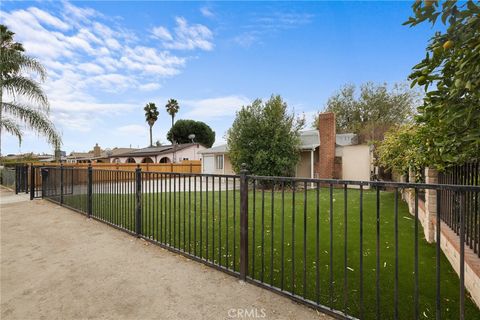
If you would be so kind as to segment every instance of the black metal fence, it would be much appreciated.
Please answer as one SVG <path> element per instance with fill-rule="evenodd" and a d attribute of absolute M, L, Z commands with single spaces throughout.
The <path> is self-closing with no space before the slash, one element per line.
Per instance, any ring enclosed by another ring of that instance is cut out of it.
<path fill-rule="evenodd" d="M 468 191 L 463 194 L 458 193 L 454 190 L 442 190 L 441 195 L 442 201 L 440 209 L 441 219 L 453 230 L 459 235 L 461 230 L 461 220 L 463 214 L 464 224 L 465 243 L 480 257 L 480 221 L 479 217 L 480 207 L 479 192 Z M 439 174 L 439 183 L 443 184 L 462 185 L 467 185 L 478 186 L 480 182 L 480 165 L 477 161 L 459 166 L 455 166 L 448 169 L 444 172 Z M 459 208 L 465 208 L 462 213 Z"/>
<path fill-rule="evenodd" d="M 28 177 L 29 166 L 25 164 L 20 164 L 22 165 L 16 165 L 15 168 L 15 182 L 16 180 L 15 187 L 15 193 L 17 194 L 21 192 L 29 193 L 28 192 L 29 188 L 29 184 Z"/>
<path fill-rule="evenodd" d="M 465 294 L 464 261 L 466 227 L 465 202 L 458 202 L 460 245 L 460 278 L 456 276 L 440 247 L 440 209 L 443 191 L 453 192 L 463 199 L 469 193 L 480 193 L 480 187 L 443 184 L 424 184 L 264 177 L 248 175 L 245 170 L 239 175 L 220 175 L 131 171 L 60 168 L 42 168 L 43 197 L 74 209 L 88 216 L 196 260 L 320 310 L 337 318 L 384 319 L 452 318 L 469 319 L 479 318 L 480 311 Z M 437 194 L 436 245 L 429 245 L 423 240 L 418 219 L 418 203 L 419 191 L 425 189 L 441 190 Z M 415 200 L 415 216 L 411 218 L 405 204 L 399 200 L 401 189 L 414 188 Z"/>

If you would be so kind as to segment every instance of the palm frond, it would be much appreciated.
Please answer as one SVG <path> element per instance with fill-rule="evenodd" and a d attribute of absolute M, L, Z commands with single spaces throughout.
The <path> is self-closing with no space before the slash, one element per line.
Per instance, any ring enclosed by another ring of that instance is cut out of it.
<path fill-rule="evenodd" d="M 13 119 L 3 117 L 3 118 L 0 119 L 0 127 L 7 132 L 18 138 L 20 145 L 22 141 L 22 132 L 19 124 L 14 121 Z"/>
<path fill-rule="evenodd" d="M 2 83 L 2 87 L 1 89 L 14 96 L 18 95 L 22 95 L 24 96 L 33 102 L 37 102 L 48 111 L 49 105 L 48 99 L 40 86 L 36 81 L 20 75 L 15 76 L 5 79 Z"/>
<path fill-rule="evenodd" d="M 20 104 L 15 102 L 9 103 L 2 102 L 2 107 L 5 112 L 19 119 L 25 123 L 27 127 L 46 137 L 48 142 L 55 146 L 60 145 L 61 143 L 61 136 L 57 131 L 54 125 L 48 118 L 46 112 L 32 108 L 26 105 Z"/>
<path fill-rule="evenodd" d="M 28 56 L 17 50 L 12 49 L 8 50 L 0 50 L 0 62 L 2 66 L 0 69 L 2 72 L 2 74 L 14 71 L 18 72 L 19 70 L 23 70 L 29 72 L 33 72 L 37 73 L 40 77 L 41 81 L 44 81 L 46 79 L 47 73 L 45 68 L 39 61 L 34 58 Z"/>

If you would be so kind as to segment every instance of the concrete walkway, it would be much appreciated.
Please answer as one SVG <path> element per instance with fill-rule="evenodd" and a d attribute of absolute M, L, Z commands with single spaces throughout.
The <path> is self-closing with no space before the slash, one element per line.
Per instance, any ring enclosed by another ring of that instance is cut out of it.
<path fill-rule="evenodd" d="M 0 188 L 1 250 L 1 319 L 229 319 L 252 319 L 253 311 L 260 319 L 330 319 L 325 315 L 273 293 L 249 284 L 241 283 L 238 279 L 138 239 L 74 212 L 42 200 L 29 201 L 27 195 L 15 195 L 10 191 Z M 245 317 L 245 311 L 251 316 Z"/>

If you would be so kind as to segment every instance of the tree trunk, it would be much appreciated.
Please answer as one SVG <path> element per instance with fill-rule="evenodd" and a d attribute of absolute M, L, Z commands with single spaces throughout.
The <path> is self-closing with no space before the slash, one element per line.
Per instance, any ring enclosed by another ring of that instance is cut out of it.
<path fill-rule="evenodd" d="M 173 152 L 173 163 L 176 163 L 176 143 L 174 134 L 173 130 L 174 122 L 174 114 L 172 114 L 172 127 L 171 125 L 172 131 L 172 136 Z"/>
<path fill-rule="evenodd" d="M 150 147 L 154 146 L 153 145 L 152 140 L 152 125 L 149 125 L 150 140 Z"/>

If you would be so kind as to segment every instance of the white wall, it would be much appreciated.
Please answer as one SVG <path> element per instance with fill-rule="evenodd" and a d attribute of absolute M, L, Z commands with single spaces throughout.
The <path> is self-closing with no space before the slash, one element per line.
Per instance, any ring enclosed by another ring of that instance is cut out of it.
<path fill-rule="evenodd" d="M 370 147 L 367 145 L 354 145 L 352 146 L 346 146 L 342 147 L 342 179 L 347 180 L 357 180 L 370 181 L 370 176 L 371 160 Z"/>
<path fill-rule="evenodd" d="M 181 162 L 183 158 L 188 158 L 188 160 L 201 160 L 201 154 L 198 154 L 199 151 L 207 149 L 201 145 L 194 145 L 187 148 L 180 150 L 176 152 L 177 163 Z M 172 162 L 173 158 L 173 152 L 169 153 L 165 153 L 157 156 L 150 156 L 154 163 L 159 163 L 160 159 L 164 157 L 168 157 Z M 112 163 L 115 158 L 119 158 L 120 163 L 126 163 L 128 157 L 124 157 L 117 156 L 109 159 Z M 137 163 L 141 163 L 145 157 L 133 157 Z"/>

